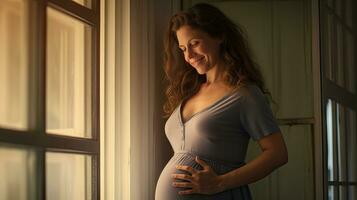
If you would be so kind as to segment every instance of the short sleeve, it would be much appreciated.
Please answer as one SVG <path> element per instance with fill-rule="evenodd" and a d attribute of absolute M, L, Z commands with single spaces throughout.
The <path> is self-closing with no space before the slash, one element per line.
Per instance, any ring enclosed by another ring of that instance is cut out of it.
<path fill-rule="evenodd" d="M 248 86 L 248 90 L 246 94 L 243 95 L 239 105 L 240 113 L 240 120 L 244 130 L 252 137 L 252 139 L 256 141 L 263 137 L 271 134 L 275 132 L 279 132 L 280 129 L 272 113 L 271 109 L 265 96 L 260 89 L 256 86 Z"/>

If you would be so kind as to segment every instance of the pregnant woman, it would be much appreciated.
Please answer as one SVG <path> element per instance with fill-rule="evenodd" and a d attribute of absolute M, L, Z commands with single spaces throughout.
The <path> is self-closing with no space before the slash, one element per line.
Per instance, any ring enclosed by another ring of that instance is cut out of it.
<path fill-rule="evenodd" d="M 286 163 L 288 159 L 286 147 L 279 128 L 273 116 L 266 97 L 269 93 L 265 89 L 261 74 L 253 61 L 245 38 L 241 29 L 230 20 L 218 9 L 208 4 L 197 4 L 187 11 L 182 11 L 171 17 L 165 39 L 165 69 L 168 85 L 166 93 L 167 99 L 164 109 L 168 117 L 165 127 L 165 133 L 175 153 L 163 170 L 157 182 L 155 200 L 177 200 L 181 199 L 208 200 L 250 200 L 251 196 L 248 185 L 265 177 L 275 169 Z M 250 138 L 257 141 L 262 151 L 260 155 L 253 160 L 245 164 L 245 160 L 248 143 Z"/>

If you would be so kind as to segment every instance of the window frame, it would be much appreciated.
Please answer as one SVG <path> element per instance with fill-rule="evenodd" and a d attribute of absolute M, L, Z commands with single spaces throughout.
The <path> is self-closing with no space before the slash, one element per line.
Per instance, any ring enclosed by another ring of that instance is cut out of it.
<path fill-rule="evenodd" d="M 347 18 L 345 14 L 342 18 L 335 9 L 337 8 L 337 1 L 320 0 L 319 5 L 320 11 L 319 16 L 320 20 L 321 66 L 321 97 L 322 109 L 323 151 L 323 156 L 324 164 L 323 169 L 324 199 L 329 199 L 329 187 L 333 187 L 334 193 L 333 199 L 339 199 L 343 196 L 349 200 L 348 186 L 357 186 L 357 181 L 348 181 L 347 174 L 350 167 L 347 154 L 348 148 L 348 136 L 346 129 L 346 108 L 351 109 L 357 113 L 357 92 L 353 93 L 348 90 L 346 80 L 347 75 L 346 56 L 345 52 L 346 48 L 346 39 L 345 35 L 348 31 L 356 39 L 357 37 L 355 30 L 352 30 L 346 22 Z M 332 126 L 332 158 L 334 175 L 333 180 L 328 180 L 328 152 L 329 148 L 328 143 L 328 125 Z M 337 31 L 338 24 L 341 28 L 342 34 L 342 46 L 343 50 L 342 57 L 342 65 L 338 62 L 337 37 Z M 348 1 L 352 3 L 353 9 L 356 9 L 357 3 L 350 0 L 344 0 L 339 2 L 344 14 L 346 7 Z M 339 69 L 343 69 L 343 80 L 344 87 L 339 85 L 336 73 Z M 327 122 L 328 115 L 327 108 L 329 100 L 331 104 L 332 125 Z M 337 125 L 338 120 L 342 125 L 343 138 L 339 142 L 339 135 Z M 339 171 L 342 171 L 341 176 L 347 179 L 346 181 L 339 180 L 340 176 Z M 339 163 L 340 157 L 343 157 L 343 161 L 342 167 Z M 344 191 L 340 192 L 340 186 L 347 187 Z M 331 24 L 328 24 L 328 17 L 331 17 Z M 342 142 L 346 146 L 339 147 Z M 355 80 L 355 89 L 357 86 L 357 80 Z M 342 109 L 342 116 L 338 108 Z M 354 13 L 353 20 L 357 15 Z M 356 47 L 356 40 L 353 47 Z M 328 52 L 329 48 L 331 48 L 331 52 Z M 357 77 L 356 72 L 353 76 Z M 357 141 L 353 141 L 356 145 Z M 343 118 L 342 121 L 339 117 Z M 355 21 L 354 26 L 356 25 Z"/>
<path fill-rule="evenodd" d="M 28 122 L 29 126 L 27 131 L 0 128 L 0 143 L 5 143 L 28 147 L 34 149 L 37 155 L 37 177 L 39 177 L 37 185 L 38 190 L 36 195 L 38 199 L 46 199 L 46 163 L 45 156 L 47 151 L 55 152 L 83 154 L 92 156 L 92 189 L 92 199 L 100 199 L 100 106 L 100 27 L 100 0 L 92 0 L 92 8 L 90 9 L 71 0 L 43 0 L 39 1 L 30 1 L 29 4 L 29 26 L 31 30 L 29 33 L 29 43 L 30 49 L 36 49 L 35 53 L 30 52 L 29 59 L 29 72 L 28 76 L 35 80 L 29 82 L 28 90 L 33 94 L 28 100 Z M 92 111 L 91 122 L 92 138 L 82 138 L 59 135 L 49 134 L 46 131 L 46 61 L 47 29 L 46 25 L 47 21 L 47 7 L 50 7 L 79 20 L 87 24 L 92 27 L 91 72 L 91 107 Z"/>

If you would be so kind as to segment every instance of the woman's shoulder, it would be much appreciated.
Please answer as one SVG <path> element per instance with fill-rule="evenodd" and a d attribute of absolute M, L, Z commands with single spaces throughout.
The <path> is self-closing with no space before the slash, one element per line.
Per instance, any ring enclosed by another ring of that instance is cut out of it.
<path fill-rule="evenodd" d="M 242 101 L 248 103 L 267 103 L 268 101 L 267 97 L 265 95 L 258 85 L 251 83 L 249 84 L 247 84 L 241 87 L 238 92 L 240 96 Z"/>

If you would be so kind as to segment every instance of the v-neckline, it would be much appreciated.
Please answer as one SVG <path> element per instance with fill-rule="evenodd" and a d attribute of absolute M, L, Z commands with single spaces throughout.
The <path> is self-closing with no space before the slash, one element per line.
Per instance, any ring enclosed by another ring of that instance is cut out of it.
<path fill-rule="evenodd" d="M 188 118 L 184 121 L 182 113 L 182 105 L 187 99 L 182 100 L 179 105 L 178 111 L 179 113 L 179 118 L 182 126 L 183 124 L 183 126 L 187 123 L 193 118 L 198 115 L 208 110 L 214 106 L 216 105 L 223 100 L 236 93 L 237 92 L 234 88 L 233 91 L 231 91 L 224 95 L 208 106 L 195 113 Z"/>

